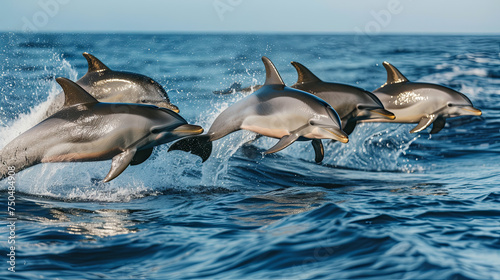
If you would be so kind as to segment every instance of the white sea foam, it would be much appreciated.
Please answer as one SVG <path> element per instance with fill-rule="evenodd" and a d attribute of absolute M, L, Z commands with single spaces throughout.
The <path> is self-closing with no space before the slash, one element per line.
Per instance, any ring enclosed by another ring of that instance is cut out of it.
<path fill-rule="evenodd" d="M 438 83 L 443 83 L 451 81 L 460 76 L 468 76 L 487 77 L 488 73 L 486 69 L 482 68 L 478 68 L 464 69 L 464 67 L 459 66 L 455 65 L 445 64 L 436 65 L 436 69 L 441 70 L 447 69 L 450 70 L 446 72 L 436 73 L 419 78 L 417 81 L 421 82 Z"/>

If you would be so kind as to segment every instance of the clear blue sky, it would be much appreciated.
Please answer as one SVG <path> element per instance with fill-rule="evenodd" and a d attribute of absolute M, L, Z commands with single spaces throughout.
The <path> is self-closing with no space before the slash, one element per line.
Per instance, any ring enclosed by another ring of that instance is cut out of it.
<path fill-rule="evenodd" d="M 0 31 L 20 31 L 26 29 L 43 32 L 75 31 L 82 32 L 273 32 L 290 32 L 351 33 L 362 32 L 374 34 L 379 33 L 487 33 L 500 34 L 500 0 L 356 0 L 350 1 L 312 0 L 148 0 L 134 1 L 122 0 L 2 0 L 0 11 Z"/>

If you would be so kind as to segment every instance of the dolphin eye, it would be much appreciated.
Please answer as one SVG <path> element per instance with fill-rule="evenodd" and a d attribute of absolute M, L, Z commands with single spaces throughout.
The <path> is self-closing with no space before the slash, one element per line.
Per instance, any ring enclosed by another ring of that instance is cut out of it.
<path fill-rule="evenodd" d="M 141 103 L 145 103 L 146 101 L 146 99 L 141 99 L 140 101 Z"/>
<path fill-rule="evenodd" d="M 309 125 L 314 126 L 321 125 L 321 121 L 318 119 L 310 119 L 309 121 Z"/>
<path fill-rule="evenodd" d="M 448 107 L 452 107 L 454 105 L 450 103 L 447 104 Z"/>

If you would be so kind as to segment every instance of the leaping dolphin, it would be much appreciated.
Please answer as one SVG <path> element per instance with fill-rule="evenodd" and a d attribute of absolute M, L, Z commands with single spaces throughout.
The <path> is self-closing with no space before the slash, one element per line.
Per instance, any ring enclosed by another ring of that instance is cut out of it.
<path fill-rule="evenodd" d="M 381 101 L 385 107 L 396 115 L 396 120 L 366 120 L 363 122 L 385 122 L 408 123 L 419 123 L 409 132 L 414 133 L 419 132 L 434 124 L 430 134 L 437 133 L 443 129 L 447 118 L 467 115 L 478 116 L 482 114 L 481 110 L 474 108 L 469 98 L 463 94 L 450 88 L 438 84 L 410 82 L 396 67 L 385 61 L 383 64 L 387 72 L 387 82 L 373 92 Z"/>
<path fill-rule="evenodd" d="M 181 150 L 191 152 L 200 156 L 205 161 L 210 155 L 212 147 L 211 142 L 241 129 L 252 131 L 261 135 L 279 139 L 278 143 L 264 153 L 266 154 L 275 153 L 285 148 L 297 140 L 301 141 L 312 140 L 316 155 L 316 161 L 322 161 L 324 151 L 320 139 L 332 139 L 344 143 L 348 143 L 348 136 L 342 131 L 340 118 L 330 105 L 323 100 L 309 93 L 287 87 L 272 62 L 266 57 L 262 57 L 266 72 L 266 81 L 263 87 L 257 91 L 232 105 L 224 111 L 217 117 L 206 135 L 192 137 L 181 140 L 173 144 L 169 150 Z"/>
<path fill-rule="evenodd" d="M 298 79 L 296 83 L 290 87 L 305 91 L 315 95 L 322 99 L 332 106 L 342 120 L 342 130 L 349 135 L 354 129 L 358 121 L 370 119 L 373 120 L 394 120 L 395 117 L 393 113 L 385 109 L 381 101 L 372 93 L 361 88 L 349 85 L 338 83 L 324 82 L 315 75 L 307 68 L 303 65 L 297 62 L 291 62 L 298 74 Z"/>
<path fill-rule="evenodd" d="M 132 103 L 149 104 L 173 110 L 177 113 L 179 112 L 178 107 L 172 104 L 165 89 L 158 83 L 149 77 L 139 74 L 121 71 L 113 71 L 93 55 L 85 52 L 82 55 L 87 59 L 88 65 L 88 72 L 81 78 L 76 83 L 101 102 L 126 103 Z M 63 107 L 64 101 L 64 94 L 61 92 L 56 96 L 54 101 L 49 107 L 46 113 L 46 117 L 51 115 Z"/>
<path fill-rule="evenodd" d="M 63 89 L 65 97 L 64 107 L 59 111 L 22 134 L 6 145 L 0 152 L 0 179 L 6 178 L 8 167 L 13 166 L 17 172 L 40 163 L 57 162 L 74 162 L 97 161 L 112 159 L 111 169 L 103 181 L 108 182 L 120 175 L 129 165 L 136 165 L 142 163 L 151 155 L 154 146 L 160 145 L 187 136 L 200 134 L 204 131 L 201 127 L 189 124 L 178 114 L 170 110 L 151 105 L 116 103 L 101 103 L 76 83 L 64 78 L 55 79 Z"/>
<path fill-rule="evenodd" d="M 328 103 L 338 114 L 342 122 L 342 130 L 349 135 L 355 128 L 357 122 L 368 119 L 377 120 L 386 119 L 393 120 L 395 117 L 393 113 L 386 110 L 380 100 L 372 93 L 361 88 L 339 83 L 324 82 L 303 65 L 297 62 L 290 62 L 296 69 L 298 76 L 297 82 L 290 87 L 307 92 L 319 97 Z M 214 94 L 229 94 L 236 91 L 245 92 L 249 92 L 260 89 L 263 86 L 259 85 L 246 88 L 242 88 L 240 83 L 235 83 L 228 89 L 224 90 L 214 91 Z"/>

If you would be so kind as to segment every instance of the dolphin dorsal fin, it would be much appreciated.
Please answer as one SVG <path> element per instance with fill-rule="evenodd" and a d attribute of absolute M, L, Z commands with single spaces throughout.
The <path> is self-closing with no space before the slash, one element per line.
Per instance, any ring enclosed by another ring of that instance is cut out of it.
<path fill-rule="evenodd" d="M 279 73 L 274 65 L 269 58 L 268 58 L 264 56 L 263 55 L 262 60 L 265 66 L 266 74 L 266 80 L 264 85 L 285 85 Z"/>
<path fill-rule="evenodd" d="M 308 68 L 301 64 L 297 62 L 292 61 L 291 63 L 295 68 L 298 74 L 298 77 L 297 84 L 301 84 L 313 82 L 321 82 L 321 80 L 308 69 Z"/>
<path fill-rule="evenodd" d="M 387 72 L 387 82 L 383 86 L 391 84 L 409 82 L 409 80 L 395 67 L 386 61 L 384 61 L 383 64 Z"/>
<path fill-rule="evenodd" d="M 77 84 L 70 80 L 65 78 L 60 77 L 55 79 L 62 88 L 64 92 L 65 96 L 65 101 L 64 106 L 70 106 L 80 104 L 92 104 L 100 102 L 90 95 L 90 94 Z"/>
<path fill-rule="evenodd" d="M 88 64 L 88 72 L 99 72 L 107 70 L 111 70 L 107 66 L 94 56 L 86 52 L 84 52 L 83 55 L 87 60 Z"/>

